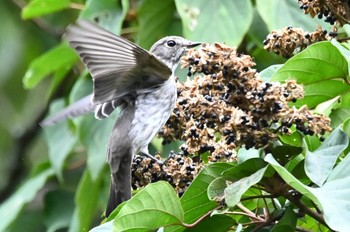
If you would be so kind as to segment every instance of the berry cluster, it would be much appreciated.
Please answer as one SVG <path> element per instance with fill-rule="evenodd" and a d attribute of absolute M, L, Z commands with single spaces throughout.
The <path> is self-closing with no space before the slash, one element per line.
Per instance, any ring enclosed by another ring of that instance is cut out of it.
<path fill-rule="evenodd" d="M 336 22 L 341 26 L 349 22 L 350 18 L 350 10 L 349 1 L 345 0 L 298 0 L 299 5 L 301 9 L 303 9 L 305 14 L 310 14 L 311 18 L 316 16 L 320 19 L 325 18 L 325 22 L 329 23 L 333 26 Z"/>
<path fill-rule="evenodd" d="M 273 52 L 286 58 L 289 58 L 295 54 L 303 50 L 308 46 L 314 43 L 321 41 L 330 40 L 332 37 L 337 36 L 337 33 L 333 32 L 328 33 L 320 27 L 316 31 L 309 33 L 300 28 L 286 27 L 281 30 L 275 30 L 270 33 L 263 42 L 264 48 L 268 51 Z"/>
<path fill-rule="evenodd" d="M 166 160 L 161 167 L 158 163 L 151 159 L 143 156 L 135 156 L 133 160 L 132 167 L 132 188 L 135 190 L 145 186 L 149 183 L 152 183 L 157 181 L 162 180 L 169 182 L 174 188 L 176 192 L 180 195 L 184 192 L 203 167 L 202 162 L 195 162 L 192 158 L 184 156 L 183 154 L 176 154 L 175 152 L 171 152 Z M 154 156 L 159 160 L 162 158 L 159 156 Z"/>
<path fill-rule="evenodd" d="M 305 107 L 298 109 L 289 106 L 288 102 L 294 102 L 298 99 L 303 97 L 303 88 L 292 79 L 283 84 L 277 83 L 263 82 L 259 75 L 253 67 L 255 64 L 250 56 L 237 53 L 235 49 L 222 44 L 204 44 L 197 50 L 190 50 L 186 56 L 182 59 L 183 67 L 189 67 L 188 75 L 199 74 L 183 83 L 178 83 L 178 98 L 176 106 L 172 115 L 160 133 L 165 143 L 175 140 L 182 140 L 186 141 L 181 147 L 182 152 L 186 155 L 200 154 L 208 152 L 210 162 L 233 160 L 235 156 L 235 148 L 244 146 L 248 149 L 253 147 L 258 148 L 265 148 L 278 138 L 278 134 L 287 134 L 291 132 L 290 128 L 295 124 L 296 129 L 305 134 L 322 136 L 326 132 L 331 130 L 329 118 L 320 115 L 316 115 Z"/>

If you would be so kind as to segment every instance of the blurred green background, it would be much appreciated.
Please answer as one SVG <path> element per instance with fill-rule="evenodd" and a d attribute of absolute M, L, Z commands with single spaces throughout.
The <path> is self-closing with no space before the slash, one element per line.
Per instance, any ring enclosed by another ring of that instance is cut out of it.
<path fill-rule="evenodd" d="M 314 30 L 319 22 L 302 14 L 295 0 L 272 1 L 264 0 L 247 1 L 237 0 L 208 1 L 162 0 L 133 0 L 129 1 L 95 0 L 82 1 L 56 0 L 2 0 L 0 4 L 0 136 L 0 226 L 0 231 L 83 231 L 100 224 L 107 198 L 107 189 L 109 185 L 109 171 L 105 164 L 105 148 L 110 128 L 113 126 L 116 115 L 105 121 L 95 121 L 92 115 L 44 129 L 39 126 L 39 122 L 43 119 L 50 109 L 55 111 L 84 94 L 91 92 L 91 79 L 86 72 L 82 72 L 83 66 L 77 60 L 76 54 L 63 43 L 61 38 L 67 25 L 74 22 L 77 17 L 82 17 L 92 20 L 98 20 L 102 26 L 135 42 L 148 49 L 158 39 L 167 35 L 181 35 L 190 39 L 208 42 L 224 42 L 254 57 L 259 71 L 273 64 L 286 62 L 285 60 L 263 50 L 262 41 L 271 30 L 289 26 L 298 26 L 310 31 Z M 152 151 L 166 152 L 171 148 L 176 148 L 179 144 L 174 144 L 165 149 L 160 145 L 161 141 L 155 139 Z"/>

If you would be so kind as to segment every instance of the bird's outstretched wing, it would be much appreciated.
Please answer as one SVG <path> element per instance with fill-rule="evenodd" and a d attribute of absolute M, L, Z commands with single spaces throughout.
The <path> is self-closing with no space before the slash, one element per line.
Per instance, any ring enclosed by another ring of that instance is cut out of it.
<path fill-rule="evenodd" d="M 137 89 L 148 88 L 162 83 L 171 75 L 171 71 L 166 64 L 159 60 L 147 51 L 123 38 L 115 35 L 86 20 L 78 20 L 77 23 L 68 27 L 65 36 L 69 43 L 78 53 L 82 61 L 86 66 L 92 75 L 94 83 L 94 90 L 92 100 L 94 104 L 99 104 L 123 97 L 123 96 L 132 95 Z"/>

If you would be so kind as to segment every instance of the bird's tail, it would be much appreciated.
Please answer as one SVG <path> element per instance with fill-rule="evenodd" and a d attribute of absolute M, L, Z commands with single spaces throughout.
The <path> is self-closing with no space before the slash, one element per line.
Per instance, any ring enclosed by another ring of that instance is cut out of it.
<path fill-rule="evenodd" d="M 43 120 L 40 124 L 42 126 L 50 126 L 69 118 L 74 118 L 94 111 L 95 109 L 95 105 L 91 102 L 92 96 L 93 95 L 89 95 L 85 97 L 72 104 L 66 108 L 65 108 L 57 113 Z"/>
<path fill-rule="evenodd" d="M 112 173 L 111 176 L 110 193 L 108 202 L 106 210 L 106 217 L 108 217 L 117 206 L 123 202 L 131 198 L 131 170 L 132 154 L 128 152 L 121 158 L 119 158 L 119 162 L 113 163 L 113 167 L 111 169 Z M 117 164 L 120 168 L 115 169 Z"/>

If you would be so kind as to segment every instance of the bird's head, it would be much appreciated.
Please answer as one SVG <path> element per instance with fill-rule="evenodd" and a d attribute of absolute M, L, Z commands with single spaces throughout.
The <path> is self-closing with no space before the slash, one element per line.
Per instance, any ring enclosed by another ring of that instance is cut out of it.
<path fill-rule="evenodd" d="M 175 70 L 180 59 L 184 52 L 188 49 L 197 46 L 201 44 L 200 42 L 194 42 L 190 41 L 178 36 L 169 36 L 163 38 L 159 40 L 151 47 L 150 52 L 167 65 L 170 69 L 174 71 Z"/>

